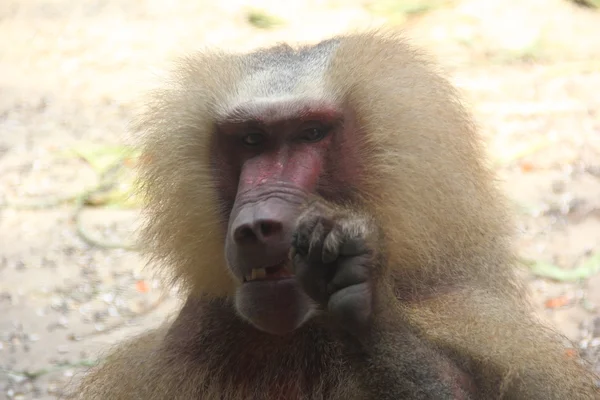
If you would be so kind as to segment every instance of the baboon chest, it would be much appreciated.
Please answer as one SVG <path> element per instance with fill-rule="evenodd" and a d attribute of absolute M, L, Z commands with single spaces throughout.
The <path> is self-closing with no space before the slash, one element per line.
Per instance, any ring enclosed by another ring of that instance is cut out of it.
<path fill-rule="evenodd" d="M 244 352 L 234 357 L 228 357 L 225 368 L 222 373 L 223 379 L 222 384 L 229 382 L 235 388 L 234 392 L 241 394 L 243 398 L 271 400 L 296 400 L 329 399 L 337 389 L 342 378 L 346 377 L 350 374 L 343 366 L 342 354 L 332 354 L 330 348 L 326 349 L 318 345 L 312 348 L 301 344 L 293 348 L 289 348 L 282 352 L 267 346 L 257 346 L 249 348 Z"/>

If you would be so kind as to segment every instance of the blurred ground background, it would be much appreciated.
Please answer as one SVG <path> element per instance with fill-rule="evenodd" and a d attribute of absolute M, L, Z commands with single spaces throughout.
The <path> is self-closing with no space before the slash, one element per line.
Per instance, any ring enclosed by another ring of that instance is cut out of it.
<path fill-rule="evenodd" d="M 402 27 L 415 43 L 424 46 L 437 58 L 463 93 L 485 135 L 492 158 L 519 214 L 519 244 L 525 263 L 522 271 L 530 283 L 532 297 L 540 313 L 573 340 L 599 369 L 600 317 L 600 12 L 563 0 L 475 0 L 437 1 L 367 0 L 245 1 L 87 0 L 0 0 L 0 399 L 53 399 L 60 396 L 63 385 L 101 357 L 97 352 L 120 339 L 161 323 L 178 305 L 174 294 L 163 291 L 134 250 L 111 248 L 112 244 L 130 244 L 138 219 L 136 198 L 127 199 L 136 154 L 124 156 L 128 122 L 137 96 L 151 84 L 173 57 L 210 45 L 232 50 L 245 50 L 282 40 L 311 41 L 346 30 L 390 24 Z"/>

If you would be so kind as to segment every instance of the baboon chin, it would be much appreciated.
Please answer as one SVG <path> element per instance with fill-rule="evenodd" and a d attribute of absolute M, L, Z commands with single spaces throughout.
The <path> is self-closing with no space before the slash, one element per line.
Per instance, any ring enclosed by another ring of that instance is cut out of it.
<path fill-rule="evenodd" d="M 147 203 L 143 238 L 151 260 L 183 287 L 187 299 L 177 318 L 165 328 L 147 333 L 122 346 L 83 379 L 77 394 L 80 399 L 324 400 L 369 399 L 600 399 L 596 376 L 577 357 L 566 357 L 561 335 L 533 318 L 521 283 L 516 278 L 512 218 L 487 166 L 476 129 L 454 90 L 429 61 L 397 34 L 378 32 L 340 36 L 309 46 L 280 45 L 246 54 L 205 52 L 182 59 L 173 84 L 153 94 L 134 126 L 139 135 L 143 161 L 140 176 Z"/>

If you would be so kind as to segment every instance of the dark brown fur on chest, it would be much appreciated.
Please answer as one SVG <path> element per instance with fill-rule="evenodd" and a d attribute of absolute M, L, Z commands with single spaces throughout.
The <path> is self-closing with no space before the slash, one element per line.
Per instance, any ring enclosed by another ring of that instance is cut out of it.
<path fill-rule="evenodd" d="M 327 399 L 352 375 L 360 358 L 360 349 L 348 344 L 343 332 L 322 322 L 317 318 L 294 332 L 281 336 L 267 334 L 258 330 L 237 316 L 229 303 L 225 300 L 209 301 L 189 299 L 165 339 L 164 352 L 174 360 L 184 358 L 188 369 L 198 369 L 198 374 L 205 377 L 202 383 L 203 388 L 222 388 L 222 399 L 237 398 L 244 393 L 248 399 Z"/>

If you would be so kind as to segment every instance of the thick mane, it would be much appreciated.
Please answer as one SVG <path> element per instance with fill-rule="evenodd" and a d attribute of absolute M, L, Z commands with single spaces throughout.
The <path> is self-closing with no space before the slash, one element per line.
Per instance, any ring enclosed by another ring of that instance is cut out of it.
<path fill-rule="evenodd" d="M 495 185 L 494 175 L 486 164 L 482 145 L 470 117 L 461 104 L 453 87 L 438 73 L 425 56 L 409 47 L 405 40 L 393 34 L 378 33 L 371 35 L 349 36 L 342 38 L 329 67 L 328 81 L 350 105 L 356 114 L 357 128 L 363 132 L 362 159 L 370 178 L 362 192 L 369 210 L 373 210 L 379 215 L 393 259 L 391 264 L 406 273 L 442 279 L 472 279 L 479 271 L 483 280 L 489 280 L 489 273 L 498 274 L 511 262 L 510 238 L 512 234 L 511 223 L 504 198 Z M 497 260 L 497 265 L 485 265 L 482 260 Z M 480 265 L 480 270 L 474 270 L 473 265 Z"/>
<path fill-rule="evenodd" d="M 239 58 L 216 53 L 207 53 L 190 57 L 182 61 L 174 73 L 174 80 L 170 85 L 151 94 L 147 108 L 140 114 L 134 124 L 134 129 L 139 137 L 142 159 L 139 178 L 141 191 L 147 203 L 141 237 L 145 251 L 153 264 L 166 274 L 172 283 L 180 283 L 183 289 L 197 294 L 218 295 L 231 294 L 234 289 L 233 279 L 227 272 L 223 252 L 215 252 L 214 249 L 222 248 L 225 234 L 222 211 L 219 207 L 210 159 L 210 139 L 214 129 L 214 117 L 219 111 L 219 107 L 228 100 L 223 97 L 235 90 L 235 84 L 242 76 Z"/>
<path fill-rule="evenodd" d="M 473 279 L 473 269 L 462 271 L 463 265 L 480 264 L 485 255 L 496 254 L 497 265 L 487 267 L 497 270 L 508 261 L 510 233 L 505 205 L 484 160 L 482 148 L 471 121 L 459 102 L 451 85 L 437 74 L 425 56 L 409 48 L 403 39 L 391 34 L 375 33 L 370 35 L 343 36 L 317 45 L 295 48 L 281 46 L 259 51 L 242 63 L 240 56 L 212 53 L 186 58 L 175 73 L 178 83 L 155 93 L 148 109 L 138 120 L 135 129 L 142 134 L 144 159 L 140 181 L 149 205 L 143 236 L 153 262 L 169 271 L 172 282 L 180 281 L 196 293 L 231 294 L 235 283 L 226 271 L 223 254 L 214 252 L 224 241 L 223 212 L 214 205 L 218 203 L 209 161 L 210 137 L 214 129 L 214 116 L 229 113 L 236 105 L 245 104 L 257 98 L 305 96 L 349 105 L 354 114 L 356 129 L 360 131 L 359 156 L 368 177 L 358 195 L 380 218 L 395 264 L 406 273 L 432 276 L 440 265 L 446 265 L 442 279 L 464 279 L 467 271 Z M 248 64 L 253 65 L 249 73 L 241 73 Z M 480 271 L 485 278 L 489 272 L 482 265 Z M 162 157 L 166 153 L 177 153 L 177 157 Z M 438 235 L 441 230 L 453 235 Z M 432 94 L 438 100 L 431 103 Z"/>

